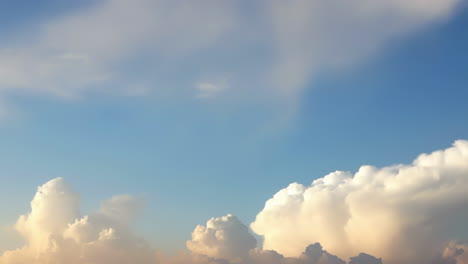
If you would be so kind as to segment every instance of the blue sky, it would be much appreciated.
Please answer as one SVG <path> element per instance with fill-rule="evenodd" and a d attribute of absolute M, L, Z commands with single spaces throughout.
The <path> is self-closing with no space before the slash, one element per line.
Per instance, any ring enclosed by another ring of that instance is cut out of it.
<path fill-rule="evenodd" d="M 449 15 L 387 34 L 369 44 L 372 48 L 342 48 L 347 52 L 365 55 L 351 56 L 342 62 L 328 64 L 334 51 L 318 47 L 317 61 L 327 62 L 310 66 L 302 61 L 293 67 L 309 68 L 296 80 L 279 80 L 288 88 L 270 88 L 271 81 L 256 77 L 277 73 L 282 67 L 262 72 L 278 52 L 294 57 L 296 51 L 275 51 L 273 46 L 257 40 L 268 33 L 255 31 L 263 23 L 258 23 L 251 32 L 242 26 L 218 37 L 215 44 L 205 44 L 210 34 L 186 46 L 182 43 L 193 36 L 174 36 L 178 30 L 163 33 L 167 39 L 153 48 L 159 51 L 152 54 L 152 42 L 141 45 L 145 52 L 136 52 L 141 47 L 134 43 L 126 43 L 108 54 L 98 49 L 96 53 L 106 58 L 79 74 L 82 69 L 68 68 L 44 79 L 32 77 L 24 85 L 16 80 L 0 82 L 0 105 L 6 112 L 0 122 L 0 155 L 1 199 L 0 225 L 5 229 L 13 224 L 19 215 L 28 211 L 31 198 L 37 186 L 55 177 L 63 177 L 80 192 L 84 211 L 94 210 L 100 201 L 115 194 L 128 193 L 145 199 L 146 208 L 136 230 L 162 249 L 171 250 L 182 248 L 194 226 L 211 217 L 233 213 L 246 223 L 250 223 L 272 195 L 292 182 L 306 184 L 335 170 L 355 171 L 363 164 L 382 166 L 411 162 L 418 154 L 450 146 L 455 140 L 468 138 L 468 51 L 468 10 L 460 7 Z M 61 1 L 43 1 L 39 4 L 28 1 L 1 1 L 0 6 L 1 53 L 24 54 L 24 50 L 34 52 L 31 67 L 48 51 L 56 50 L 58 46 L 42 48 L 41 27 L 48 23 L 53 24 L 79 12 L 90 12 L 97 3 L 86 1 L 78 5 Z M 112 71 L 111 77 L 103 82 L 86 82 L 86 78 L 101 71 Z M 236 12 L 252 13 L 249 3 L 236 4 Z M 0 239 L 0 250 L 18 245 Z M 81 45 L 93 55 L 93 42 Z M 244 24 L 233 18 L 225 26 Z M 365 46 L 369 42 L 363 40 L 351 45 Z M 365 30 L 354 35 L 362 39 Z M 117 59 L 114 53 L 127 53 Z M 57 45 L 70 46 L 65 40 Z M 26 70 L 18 76 L 29 76 Z M 203 23 L 197 30 L 205 28 Z"/>

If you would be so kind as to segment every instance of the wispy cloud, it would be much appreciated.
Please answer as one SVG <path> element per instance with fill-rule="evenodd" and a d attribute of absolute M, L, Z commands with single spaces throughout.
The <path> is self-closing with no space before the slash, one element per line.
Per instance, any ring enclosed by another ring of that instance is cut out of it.
<path fill-rule="evenodd" d="M 124 90 L 134 88 L 131 74 L 118 68 L 125 68 L 125 64 L 136 57 L 149 58 L 139 60 L 143 64 L 151 64 L 163 61 L 177 60 L 187 54 L 191 54 L 202 48 L 206 48 L 216 43 L 219 37 L 229 32 L 234 22 L 231 5 L 226 2 L 207 0 L 195 3 L 190 1 L 179 3 L 161 0 L 157 1 L 139 0 L 134 1 L 116 0 L 97 1 L 90 7 L 65 14 L 61 17 L 42 23 L 30 37 L 25 37 L 29 41 L 13 46 L 0 47 L 0 86 L 7 91 L 21 90 L 32 93 L 44 93 L 55 96 L 80 96 L 93 89 L 102 89 L 102 86 L 114 86 L 112 93 L 123 94 L 135 94 Z M 144 76 L 137 83 L 151 82 L 157 73 L 152 72 Z"/>
<path fill-rule="evenodd" d="M 112 94 L 133 95 L 164 87 L 171 87 L 171 92 L 183 94 L 185 90 L 175 79 L 161 84 L 159 79 L 168 75 L 194 77 L 187 82 L 194 84 L 199 76 L 217 76 L 221 73 L 229 72 L 236 86 L 229 90 L 251 94 L 251 89 L 259 90 L 255 94 L 265 97 L 280 95 L 281 101 L 296 97 L 313 78 L 321 72 L 349 66 L 367 59 L 387 46 L 388 41 L 399 38 L 442 19 L 449 17 L 462 0 L 432 0 L 380 1 L 358 0 L 344 2 L 339 0 L 323 1 L 319 0 L 261 1 L 248 12 L 244 12 L 245 4 L 226 1 L 203 0 L 195 2 L 191 1 L 145 0 L 128 1 L 124 0 L 102 0 L 89 6 L 43 22 L 38 26 L 33 26 L 21 38 L 26 41 L 16 41 L 14 46 L 0 43 L 0 95 L 6 97 L 12 93 L 31 95 L 40 94 L 70 98 L 81 97 L 94 91 L 105 91 Z M 198 98 L 209 98 L 219 94 L 223 87 L 209 81 L 197 84 Z M 131 91 L 136 87 L 140 87 L 136 93 Z M 151 83 L 142 89 L 141 84 Z"/>
<path fill-rule="evenodd" d="M 197 93 L 196 97 L 202 99 L 206 99 L 215 97 L 222 92 L 227 89 L 227 85 L 224 81 L 224 83 L 218 83 L 216 84 L 208 82 L 201 82 L 196 85 Z"/>

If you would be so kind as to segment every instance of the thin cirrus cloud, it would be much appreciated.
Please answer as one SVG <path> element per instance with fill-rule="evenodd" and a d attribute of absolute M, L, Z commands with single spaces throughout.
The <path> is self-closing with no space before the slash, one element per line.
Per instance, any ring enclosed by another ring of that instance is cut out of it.
<path fill-rule="evenodd" d="M 219 76 L 228 73 L 235 84 L 230 90 L 248 95 L 252 89 L 260 90 L 254 94 L 266 96 L 280 94 L 282 99 L 293 98 L 320 72 L 356 64 L 370 57 L 385 47 L 389 41 L 403 36 L 451 16 L 462 0 L 385 0 L 321 1 L 295 0 L 291 1 L 265 0 L 253 3 L 249 1 L 224 1 L 204 0 L 200 1 L 140 0 L 102 0 L 85 7 L 55 17 L 30 27 L 26 33 L 17 32 L 21 39 L 16 40 L 0 43 L 0 97 L 7 97 L 11 94 L 44 95 L 72 98 L 81 97 L 92 92 L 104 92 L 122 95 L 146 94 L 165 89 L 175 93 L 185 93 L 188 87 L 194 87 L 197 91 L 196 97 L 212 97 L 214 89 L 196 81 L 202 76 Z M 183 82 L 178 78 L 166 80 L 166 76 L 187 76 Z"/>
<path fill-rule="evenodd" d="M 196 85 L 197 93 L 196 97 L 200 99 L 206 99 L 213 98 L 225 90 L 226 90 L 226 82 L 218 84 L 206 82 L 201 82 Z"/>
<path fill-rule="evenodd" d="M 103 203 L 99 211 L 86 215 L 81 214 L 79 197 L 62 178 L 54 179 L 39 187 L 31 203 L 31 210 L 27 215 L 20 216 L 15 226 L 26 242 L 23 247 L 0 254 L 0 264 L 85 263 L 198 264 L 399 264 L 407 263 L 422 264 L 468 264 L 468 244 L 459 241 L 467 239 L 466 226 L 468 219 L 468 140 L 458 140 L 449 148 L 428 154 L 422 154 L 411 164 L 379 168 L 365 165 L 355 174 L 338 171 L 316 180 L 309 186 L 294 183 L 277 193 L 270 199 L 251 225 L 252 231 L 234 215 L 212 218 L 204 225 L 197 225 L 187 243 L 188 250 L 174 256 L 167 256 L 153 248 L 142 238 L 134 234 L 131 227 L 141 208 L 141 201 L 127 195 L 116 196 Z M 257 242 L 252 232 L 264 237 L 263 246 Z"/>

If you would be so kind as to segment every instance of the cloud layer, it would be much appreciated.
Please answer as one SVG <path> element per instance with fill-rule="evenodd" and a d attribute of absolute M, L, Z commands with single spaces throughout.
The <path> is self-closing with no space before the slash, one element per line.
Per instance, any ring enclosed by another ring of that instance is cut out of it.
<path fill-rule="evenodd" d="M 116 196 L 102 203 L 101 208 L 95 213 L 88 215 L 80 215 L 79 197 L 65 182 L 62 178 L 56 178 L 39 187 L 31 203 L 31 210 L 29 214 L 20 216 L 15 226 L 17 231 L 22 235 L 26 242 L 24 246 L 15 250 L 7 251 L 0 255 L 0 264 L 120 264 L 136 263 L 143 264 L 185 264 L 190 263 L 197 264 L 234 264 L 238 263 L 265 264 L 283 263 L 294 264 L 345 264 L 345 262 L 323 250 L 321 246 L 317 243 L 308 247 L 302 255 L 297 258 L 285 258 L 274 251 L 264 251 L 257 248 L 257 241 L 247 227 L 237 217 L 230 215 L 218 218 L 213 218 L 207 221 L 206 226 L 197 226 L 192 234 L 192 239 L 186 243 L 190 252 L 183 252 L 175 256 L 167 257 L 149 246 L 147 242 L 133 234 L 130 229 L 131 223 L 141 207 L 140 201 L 128 195 Z"/>
<path fill-rule="evenodd" d="M 466 226 L 468 216 L 468 141 L 458 140 L 451 148 L 420 155 L 411 165 L 397 165 L 381 168 L 363 165 L 356 174 L 338 171 L 316 180 L 309 186 L 294 183 L 272 196 L 251 226 L 253 231 L 264 237 L 264 245 L 259 245 L 250 230 L 234 215 L 212 218 L 204 225 L 199 225 L 193 230 L 191 240 L 187 241 L 188 250 L 174 256 L 165 256 L 132 232 L 131 227 L 142 206 L 140 201 L 128 195 L 116 196 L 102 203 L 98 211 L 85 215 L 81 213 L 79 197 L 62 178 L 54 179 L 39 187 L 31 203 L 31 210 L 28 214 L 20 216 L 15 227 L 25 240 L 23 247 L 0 254 L 0 264 L 109 264 L 113 263 L 170 264 L 380 264 L 468 264 L 468 244 L 456 242 L 468 238 Z"/>
<path fill-rule="evenodd" d="M 198 90 L 197 97 L 210 97 L 222 88 L 212 83 L 226 74 L 230 75 L 230 92 L 251 95 L 254 88 L 255 94 L 266 96 L 279 94 L 281 98 L 293 98 L 320 72 L 343 67 L 363 61 L 385 47 L 394 40 L 450 16 L 463 0 L 355 0 L 351 1 L 331 0 L 301 0 L 283 1 L 279 0 L 247 1 L 225 1 L 203 0 L 195 2 L 186 0 L 176 2 L 168 0 L 100 0 L 90 5 L 56 16 L 31 27 L 25 32 L 20 32 L 0 43 L 0 97 L 12 94 L 43 94 L 65 98 L 76 98 L 92 92 L 105 92 L 124 95 L 139 95 L 157 92 L 182 93 L 192 97 L 195 91 L 185 92 L 194 88 Z M 214 80 L 205 80 L 200 85 L 199 80 L 211 75 Z"/>
<path fill-rule="evenodd" d="M 257 233 L 264 236 L 264 248 L 275 250 L 288 256 L 297 256 L 311 241 L 319 241 L 328 249 L 342 257 L 346 258 L 364 251 L 383 258 L 386 263 L 430 263 L 433 256 L 427 252 L 436 252 L 441 245 L 452 239 L 467 239 L 466 226 L 468 218 L 468 141 L 455 141 L 454 147 L 428 154 L 422 154 L 410 165 L 398 165 L 381 168 L 370 166 L 362 166 L 354 175 L 348 172 L 337 171 L 315 181 L 309 186 L 294 183 L 280 191 L 267 201 L 264 208 L 257 216 L 251 227 Z"/>

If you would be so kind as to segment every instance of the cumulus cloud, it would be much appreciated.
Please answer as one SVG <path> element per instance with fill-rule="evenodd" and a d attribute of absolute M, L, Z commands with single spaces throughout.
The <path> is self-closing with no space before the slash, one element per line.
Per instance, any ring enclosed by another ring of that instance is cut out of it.
<path fill-rule="evenodd" d="M 192 233 L 192 240 L 187 242 L 187 247 L 193 252 L 215 258 L 234 260 L 246 257 L 251 249 L 256 247 L 257 242 L 254 236 L 249 232 L 248 228 L 233 215 L 229 215 L 219 218 L 213 218 L 206 222 L 206 226 L 198 225 Z"/>
<path fill-rule="evenodd" d="M 468 262 L 468 244 L 455 241 L 450 241 L 443 250 L 441 254 L 436 259 L 433 263 L 434 264 L 467 264 Z"/>
<path fill-rule="evenodd" d="M 327 251 L 323 250 L 322 246 L 318 243 L 314 243 L 316 244 L 309 245 L 301 256 L 301 258 L 305 260 L 306 263 L 314 263 L 341 264 L 345 264 L 345 262 L 337 257 L 328 253 Z"/>
<path fill-rule="evenodd" d="M 134 211 L 133 206 L 139 203 L 134 199 L 128 196 L 117 196 L 104 203 L 99 211 L 94 214 L 81 216 L 79 205 L 79 196 L 66 184 L 62 178 L 56 178 L 39 187 L 31 203 L 31 212 L 20 217 L 15 225 L 16 229 L 24 238 L 26 242 L 24 247 L 3 253 L 0 257 L 0 264 L 14 264 L 69 263 L 73 264 L 96 263 L 104 264 L 109 263 L 154 263 L 155 255 L 146 242 L 132 234 L 127 223 L 121 219 L 128 219 Z"/>
<path fill-rule="evenodd" d="M 131 263 L 150 264 L 237 264 L 241 263 L 260 264 L 345 264 L 345 262 L 323 250 L 321 245 L 317 243 L 309 246 L 299 258 L 285 258 L 281 255 L 273 251 L 264 251 L 257 248 L 257 241 L 246 225 L 241 222 L 236 216 L 230 214 L 219 218 L 213 218 L 207 221 L 206 226 L 197 226 L 192 234 L 192 239 L 186 243 L 189 251 L 185 251 L 173 256 L 167 257 L 149 246 L 147 242 L 133 234 L 130 229 L 130 224 L 141 207 L 141 203 L 136 199 L 128 195 L 116 196 L 102 203 L 101 208 L 97 212 L 87 215 L 81 215 L 79 197 L 62 178 L 56 178 L 39 187 L 31 203 L 31 209 L 30 213 L 20 216 L 15 226 L 16 230 L 24 237 L 26 243 L 23 247 L 5 252 L 0 255 L 0 264 L 61 264 L 65 263 L 78 264 L 126 264 Z"/>
<path fill-rule="evenodd" d="M 240 222 L 238 218 L 230 214 L 223 217 L 210 219 L 205 226 L 198 225 L 192 233 L 192 239 L 187 242 L 187 247 L 192 253 L 176 257 L 168 262 L 181 261 L 182 258 L 187 263 L 196 263 L 209 261 L 218 261 L 215 263 L 234 263 L 257 264 L 346 264 L 346 262 L 338 257 L 329 253 L 317 242 L 306 247 L 304 251 L 297 257 L 286 257 L 273 250 L 263 250 L 256 247 L 257 242 L 255 238 L 244 224 Z M 382 260 L 361 252 L 361 255 L 351 258 L 349 264 L 382 264 Z M 203 256 L 208 258 L 203 260 Z"/>
<path fill-rule="evenodd" d="M 392 264 L 468 264 L 468 244 L 460 242 L 467 239 L 466 226 L 468 218 L 468 141 L 458 140 L 449 148 L 421 155 L 408 165 L 396 165 L 382 168 L 363 166 L 354 174 L 338 171 L 316 180 L 309 186 L 294 183 L 277 193 L 270 199 L 251 225 L 253 231 L 265 238 L 262 246 L 258 244 L 253 234 L 236 216 L 230 214 L 219 218 L 213 218 L 195 228 L 187 245 L 188 250 L 173 256 L 165 256 L 132 232 L 131 225 L 142 206 L 140 201 L 128 195 L 115 196 L 104 202 L 96 212 L 86 215 L 81 213 L 79 197 L 62 178 L 54 179 L 39 187 L 31 203 L 31 212 L 19 217 L 15 227 L 25 240 L 23 247 L 0 254 L 0 264 L 60 264 L 64 263 L 79 264 L 133 263 L 172 264 Z"/>
<path fill-rule="evenodd" d="M 265 97 L 280 93 L 280 98 L 294 97 L 320 72 L 361 62 L 384 48 L 389 42 L 450 16 L 463 0 L 354 0 L 350 1 L 332 0 L 294 0 L 290 1 L 266 0 L 256 3 L 207 0 L 195 1 L 147 0 L 103 0 L 94 2 L 90 5 L 49 19 L 31 27 L 17 39 L 0 44 L 0 93 L 6 95 L 13 93 L 30 94 L 44 94 L 69 98 L 76 98 L 93 91 L 103 91 L 125 95 L 141 95 L 150 93 L 154 89 L 170 87 L 172 92 L 182 92 L 193 85 L 200 76 L 218 76 L 227 72 L 233 77 L 236 91 L 252 96 L 252 88 L 263 92 L 254 93 Z M 199 97 L 208 98 L 221 89 L 219 85 L 205 82 L 198 85 Z M 187 76 L 167 81 L 167 76 L 182 76 Z M 180 79 L 190 79 L 185 82 Z"/>
<path fill-rule="evenodd" d="M 249 257 L 245 262 L 249 264 L 347 264 L 382 264 L 382 260 L 361 252 L 358 256 L 350 258 L 349 263 L 340 258 L 324 250 L 320 243 L 315 243 L 310 245 L 297 257 L 286 257 L 272 250 L 252 250 Z"/>
<path fill-rule="evenodd" d="M 358 256 L 350 258 L 349 264 L 382 264 L 382 260 L 380 257 L 379 259 L 375 257 L 364 253 L 360 253 Z"/>
<path fill-rule="evenodd" d="M 468 218 L 468 141 L 459 140 L 454 143 L 453 147 L 443 150 L 421 155 L 411 165 L 398 165 L 380 168 L 372 166 L 362 166 L 354 175 L 349 172 L 337 171 L 315 181 L 309 186 L 294 183 L 277 193 L 270 199 L 251 225 L 252 230 L 264 237 L 264 248 L 275 250 L 288 256 L 298 256 L 303 248 L 313 241 L 320 241 L 325 247 L 345 259 L 362 251 L 384 258 L 385 263 L 430 263 L 434 255 L 427 252 L 437 252 L 438 247 L 457 236 L 468 236 L 464 232 Z"/>

